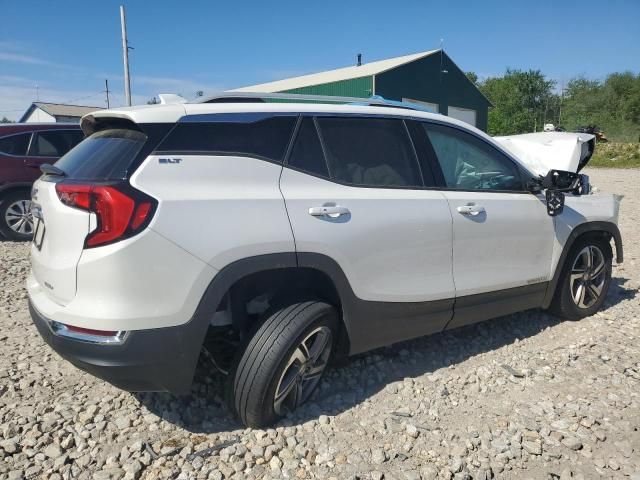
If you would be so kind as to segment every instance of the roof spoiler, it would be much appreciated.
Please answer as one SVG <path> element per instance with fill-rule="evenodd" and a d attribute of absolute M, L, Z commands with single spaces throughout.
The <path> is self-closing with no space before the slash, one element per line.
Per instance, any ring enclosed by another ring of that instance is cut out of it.
<path fill-rule="evenodd" d="M 158 96 L 160 100 L 160 104 L 178 104 L 187 103 L 187 99 L 179 95 L 175 94 L 159 94 Z"/>

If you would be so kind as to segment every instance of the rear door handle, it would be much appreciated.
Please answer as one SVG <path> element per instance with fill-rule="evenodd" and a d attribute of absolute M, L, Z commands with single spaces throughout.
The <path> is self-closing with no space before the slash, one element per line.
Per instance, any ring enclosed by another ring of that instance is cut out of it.
<path fill-rule="evenodd" d="M 461 214 L 467 216 L 476 216 L 481 213 L 485 212 L 485 208 L 483 206 L 472 204 L 466 205 L 457 207 L 457 211 Z"/>
<path fill-rule="evenodd" d="M 340 216 L 350 214 L 350 212 L 348 208 L 340 206 L 322 206 L 320 207 L 313 207 L 309 208 L 308 212 L 311 216 L 320 217 L 327 216 L 335 218 Z"/>

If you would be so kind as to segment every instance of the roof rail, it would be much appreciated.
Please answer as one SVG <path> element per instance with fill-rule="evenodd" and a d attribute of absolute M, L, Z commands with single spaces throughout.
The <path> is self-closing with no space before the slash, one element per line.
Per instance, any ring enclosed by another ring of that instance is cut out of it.
<path fill-rule="evenodd" d="M 245 92 L 224 92 L 219 94 L 210 96 L 200 100 L 196 103 L 264 103 L 268 100 L 279 100 L 283 101 L 307 103 L 351 104 L 356 105 L 391 107 L 435 113 L 432 108 L 411 102 L 403 102 L 388 100 L 378 95 L 367 98 L 336 96 L 281 93 Z"/>

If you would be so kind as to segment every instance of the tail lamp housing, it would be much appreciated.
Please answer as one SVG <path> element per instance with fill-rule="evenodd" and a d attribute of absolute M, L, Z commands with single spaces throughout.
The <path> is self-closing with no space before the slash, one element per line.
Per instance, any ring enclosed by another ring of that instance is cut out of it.
<path fill-rule="evenodd" d="M 112 184 L 94 184 L 62 182 L 56 184 L 56 192 L 61 202 L 70 207 L 90 212 L 96 214 L 97 227 L 86 236 L 85 243 L 85 248 L 103 246 L 134 236 L 145 228 L 153 217 L 157 204 L 155 199 L 131 187 L 128 183 Z"/>

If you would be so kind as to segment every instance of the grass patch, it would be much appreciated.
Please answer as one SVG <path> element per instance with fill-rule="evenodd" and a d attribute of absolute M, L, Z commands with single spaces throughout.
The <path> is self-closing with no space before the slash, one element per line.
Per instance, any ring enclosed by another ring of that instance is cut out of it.
<path fill-rule="evenodd" d="M 640 168 L 640 143 L 597 143 L 594 154 L 588 165 L 590 167 L 625 168 Z"/>

